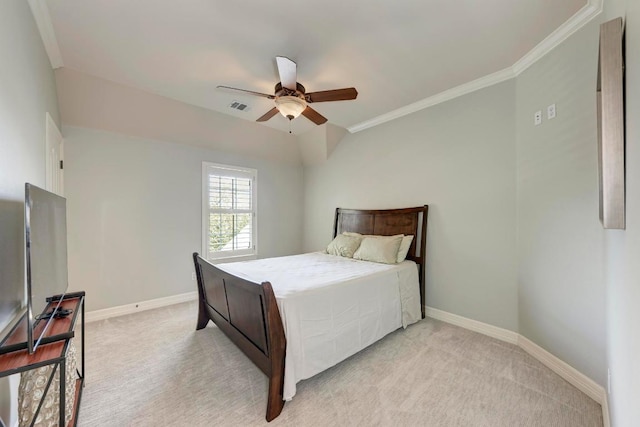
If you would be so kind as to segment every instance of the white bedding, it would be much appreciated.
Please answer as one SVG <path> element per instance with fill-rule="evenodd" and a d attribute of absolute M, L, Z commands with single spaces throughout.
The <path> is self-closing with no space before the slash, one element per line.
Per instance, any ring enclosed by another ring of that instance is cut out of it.
<path fill-rule="evenodd" d="M 326 254 L 317 252 L 308 254 L 216 265 L 222 270 L 256 283 L 269 281 L 272 285 L 282 319 L 287 340 L 283 399 L 290 400 L 296 394 L 296 383 L 325 370 L 354 354 L 395 330 L 420 320 L 421 316 L 417 265 L 412 260 L 393 265 L 375 263 Z"/>

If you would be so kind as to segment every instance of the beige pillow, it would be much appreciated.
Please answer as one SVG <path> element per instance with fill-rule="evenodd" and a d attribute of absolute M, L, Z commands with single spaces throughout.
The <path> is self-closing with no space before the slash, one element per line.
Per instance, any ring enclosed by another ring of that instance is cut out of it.
<path fill-rule="evenodd" d="M 404 261 L 405 260 L 409 250 L 414 237 L 413 235 L 407 235 L 409 236 L 404 236 L 400 245 L 397 256 L 397 262 L 399 263 Z"/>
<path fill-rule="evenodd" d="M 409 236 L 400 235 L 404 237 L 403 238 L 398 251 L 397 258 L 397 263 L 403 262 L 405 260 L 411 245 L 412 241 L 414 237 L 413 235 L 407 235 Z M 358 233 L 352 232 L 345 232 L 342 234 L 349 236 L 372 237 L 385 237 L 387 236 L 373 235 L 363 235 Z"/>
<path fill-rule="evenodd" d="M 398 235 L 394 236 L 387 236 L 365 237 L 361 241 L 360 246 L 356 251 L 352 257 L 355 259 L 390 264 L 395 264 L 397 261 L 398 250 L 402 241 L 403 235 Z M 347 237 L 356 237 L 354 236 L 344 236 Z"/>
<path fill-rule="evenodd" d="M 354 254 L 359 247 L 362 239 L 362 237 L 356 236 L 349 236 L 341 234 L 335 237 L 333 241 L 329 244 L 326 250 L 328 254 L 346 257 L 353 258 Z"/>

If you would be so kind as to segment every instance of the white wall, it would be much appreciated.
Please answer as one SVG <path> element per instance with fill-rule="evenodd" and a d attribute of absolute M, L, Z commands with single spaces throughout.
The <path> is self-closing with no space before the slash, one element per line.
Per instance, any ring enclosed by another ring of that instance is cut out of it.
<path fill-rule="evenodd" d="M 612 19 L 622 15 L 626 22 L 626 230 L 611 230 L 606 232 L 606 243 L 605 248 L 606 260 L 605 267 L 607 283 L 607 330 L 608 334 L 607 347 L 608 365 L 611 371 L 611 393 L 608 397 L 613 427 L 632 427 L 637 425 L 640 417 L 640 336 L 638 329 L 640 322 L 640 132 L 639 118 L 640 112 L 640 3 L 636 0 L 605 1 L 605 19 Z"/>
<path fill-rule="evenodd" d="M 606 385 L 606 328 L 603 247 L 604 234 L 598 215 L 598 185 L 596 111 L 595 95 L 598 53 L 598 22 L 591 22 L 517 77 L 518 185 L 519 297 L 520 333 L 602 385 Z M 547 121 L 546 107 L 556 103 L 557 118 Z M 544 110 L 542 125 L 534 126 L 533 117 L 536 110 Z"/>
<path fill-rule="evenodd" d="M 273 161 L 187 145 L 133 137 L 104 131 L 64 126 L 66 163 L 65 188 L 68 204 L 69 279 L 72 287 L 87 291 L 87 310 L 95 310 L 195 291 L 197 286 L 191 279 L 193 269 L 192 252 L 201 252 L 201 161 L 206 161 L 254 168 L 258 170 L 258 257 L 278 256 L 299 253 L 302 224 L 302 169 L 300 165 Z"/>
<path fill-rule="evenodd" d="M 325 247 L 331 239 L 334 208 L 393 208 L 429 204 L 426 305 L 516 331 L 518 330 L 516 264 L 515 114 L 514 109 L 515 82 L 511 80 L 358 133 L 345 136 L 324 164 L 305 168 L 305 199 L 304 250 L 309 251 Z"/>
<path fill-rule="evenodd" d="M 10 298 L 22 299 L 24 286 L 24 183 L 28 181 L 40 186 L 45 186 L 45 113 L 49 112 L 55 121 L 59 124 L 54 76 L 27 1 L 21 0 L 3 0 L 0 4 L 0 240 L 0 287 L 3 299 L 13 294 Z M 8 380 L 0 378 L 0 418 L 11 425 L 15 420 L 15 391 L 10 390 Z M 7 287 L 14 290 L 8 292 Z"/>

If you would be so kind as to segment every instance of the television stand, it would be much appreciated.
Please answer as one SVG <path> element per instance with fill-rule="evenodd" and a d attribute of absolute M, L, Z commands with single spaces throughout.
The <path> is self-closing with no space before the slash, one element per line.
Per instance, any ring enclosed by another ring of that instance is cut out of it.
<path fill-rule="evenodd" d="M 53 366 L 42 398 L 47 395 L 54 375 L 58 372 L 60 385 L 59 394 L 59 427 L 76 426 L 84 381 L 85 359 L 84 355 L 85 341 L 84 325 L 85 319 L 85 292 L 77 292 L 64 295 L 47 298 L 48 304 L 43 313 L 48 313 L 61 300 L 59 309 L 70 311 L 65 317 L 55 316 L 40 343 L 33 354 L 29 354 L 25 339 L 27 323 L 26 315 L 20 321 L 5 340 L 0 348 L 0 378 L 50 365 Z M 80 359 L 76 373 L 74 406 L 70 422 L 65 424 L 66 377 L 66 367 L 71 341 L 75 334 L 78 318 L 80 317 Z M 40 405 L 33 415 L 32 422 L 39 415 Z"/>

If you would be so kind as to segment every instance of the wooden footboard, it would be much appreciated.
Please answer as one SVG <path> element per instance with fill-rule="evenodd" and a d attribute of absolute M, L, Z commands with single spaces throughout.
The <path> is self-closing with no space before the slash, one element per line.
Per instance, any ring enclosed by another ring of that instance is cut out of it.
<path fill-rule="evenodd" d="M 271 284 L 267 282 L 257 284 L 223 272 L 194 252 L 193 256 L 197 278 L 199 298 L 198 330 L 204 328 L 210 319 L 240 348 L 269 379 L 268 403 L 266 413 L 266 420 L 271 421 L 280 414 L 284 406 L 283 393 L 286 341 L 281 318 Z"/>

